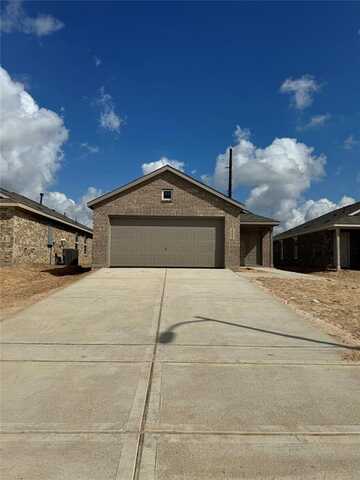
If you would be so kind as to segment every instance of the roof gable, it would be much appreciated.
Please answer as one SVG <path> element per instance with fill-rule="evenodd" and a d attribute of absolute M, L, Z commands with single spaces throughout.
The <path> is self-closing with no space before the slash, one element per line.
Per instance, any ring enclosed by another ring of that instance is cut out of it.
<path fill-rule="evenodd" d="M 228 197 L 209 186 L 180 171 L 169 165 L 166 165 L 127 184 L 114 190 L 104 194 L 103 195 L 88 202 L 88 208 L 94 208 L 99 204 L 108 201 L 113 197 L 120 194 L 153 178 L 168 171 L 208 192 L 209 193 L 242 210 L 246 210 L 243 204 L 233 199 Z"/>

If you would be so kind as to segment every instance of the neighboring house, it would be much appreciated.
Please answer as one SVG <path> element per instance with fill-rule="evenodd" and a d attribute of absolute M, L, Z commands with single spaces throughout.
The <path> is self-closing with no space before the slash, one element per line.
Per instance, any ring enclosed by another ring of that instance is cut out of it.
<path fill-rule="evenodd" d="M 242 204 L 224 195 L 178 170 L 167 165 L 128 184 L 89 202 L 88 206 L 94 211 L 93 267 L 113 266 L 176 267 L 208 267 L 213 268 L 236 267 L 242 264 L 272 266 L 272 229 L 278 222 L 264 217 L 260 217 L 248 212 Z"/>
<path fill-rule="evenodd" d="M 274 251 L 275 267 L 292 267 L 297 266 L 315 268 L 360 268 L 360 201 L 351 205 L 335 210 L 278 235 L 274 239 Z"/>
<path fill-rule="evenodd" d="M 0 188 L 0 265 L 27 264 L 54 264 L 64 262 L 64 249 L 71 249 L 65 259 L 77 254 L 80 265 L 90 265 L 92 252 L 92 230 L 60 213 L 28 198 L 13 192 Z"/>

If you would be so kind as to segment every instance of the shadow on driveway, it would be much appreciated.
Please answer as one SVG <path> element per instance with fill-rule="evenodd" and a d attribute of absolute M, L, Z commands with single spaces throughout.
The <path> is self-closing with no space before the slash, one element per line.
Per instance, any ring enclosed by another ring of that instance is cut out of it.
<path fill-rule="evenodd" d="M 336 347 L 352 350 L 360 350 L 360 346 L 352 346 L 341 344 L 294 335 L 276 331 L 263 329 L 242 324 L 209 318 L 208 317 L 196 316 L 196 320 L 192 320 L 176 323 L 159 335 L 159 343 L 166 344 L 171 343 L 175 340 L 176 334 L 174 330 L 186 325 L 192 324 L 212 322 L 244 329 L 264 334 L 273 335 L 291 339 Z"/>

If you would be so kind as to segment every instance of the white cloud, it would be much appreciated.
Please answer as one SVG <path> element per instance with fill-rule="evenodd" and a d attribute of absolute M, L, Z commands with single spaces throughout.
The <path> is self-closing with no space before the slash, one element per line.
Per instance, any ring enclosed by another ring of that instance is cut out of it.
<path fill-rule="evenodd" d="M 316 115 L 312 117 L 311 117 L 310 121 L 302 127 L 298 127 L 298 130 L 303 130 L 316 128 L 324 126 L 330 119 L 331 115 L 327 113 L 328 114 Z"/>
<path fill-rule="evenodd" d="M 40 37 L 48 35 L 57 31 L 64 27 L 64 23 L 52 16 L 47 14 L 40 14 L 36 17 L 31 17 L 27 15 L 22 5 L 23 1 L 21 0 L 9 0 L 0 18 L 0 31 L 5 33 L 20 32 L 27 34 L 33 34 Z"/>
<path fill-rule="evenodd" d="M 37 195 L 53 182 L 56 172 L 60 166 L 63 155 L 62 148 L 68 137 L 68 132 L 64 125 L 62 118 L 53 111 L 39 107 L 34 100 L 25 90 L 23 85 L 12 80 L 4 68 L 0 68 L 0 81 L 1 115 L 2 121 L 0 133 L 1 159 L 1 180 L 5 187 L 10 186 L 15 190 L 28 195 Z"/>
<path fill-rule="evenodd" d="M 51 207 L 61 212 L 67 211 L 70 217 L 77 217 L 79 221 L 90 223 L 90 213 L 85 208 L 86 202 L 100 193 L 91 186 L 78 204 L 61 192 L 47 192 L 50 186 L 54 183 L 56 174 L 60 167 L 63 157 L 62 147 L 68 138 L 68 131 L 65 127 L 62 119 L 59 115 L 52 111 L 38 106 L 35 101 L 25 90 L 23 85 L 11 79 L 6 70 L 0 67 L 0 104 L 1 112 L 0 145 L 0 173 L 1 183 L 4 188 L 20 193 L 38 201 L 40 192 L 46 192 L 45 199 Z"/>
<path fill-rule="evenodd" d="M 79 202 L 77 202 L 60 192 L 48 192 L 44 198 L 44 204 L 49 207 L 54 209 L 63 214 L 65 214 L 69 217 L 85 225 L 92 226 L 92 211 L 87 206 L 87 202 L 101 195 L 102 191 L 93 187 L 89 187 L 86 193 L 80 198 Z"/>
<path fill-rule="evenodd" d="M 360 140 L 354 139 L 356 138 L 352 135 L 349 135 L 344 141 L 344 149 L 349 150 L 353 149 L 355 147 L 360 144 Z"/>
<path fill-rule="evenodd" d="M 93 154 L 98 153 L 100 150 L 98 146 L 94 145 L 94 146 L 89 144 L 86 142 L 85 142 L 80 145 L 81 147 L 81 148 L 85 149 L 88 153 Z"/>
<path fill-rule="evenodd" d="M 99 67 L 102 63 L 102 62 L 101 58 L 100 58 L 96 56 L 93 57 L 96 68 L 97 67 Z"/>
<path fill-rule="evenodd" d="M 103 128 L 113 131 L 119 132 L 122 121 L 120 117 L 112 110 L 110 111 L 102 112 L 100 118 L 100 123 Z"/>
<path fill-rule="evenodd" d="M 313 101 L 313 96 L 320 88 L 320 86 L 312 75 L 304 75 L 297 79 L 287 78 L 283 83 L 280 88 L 280 93 L 291 94 L 291 102 L 294 107 L 299 110 L 303 110 L 311 105 Z"/>
<path fill-rule="evenodd" d="M 142 165 L 143 175 L 148 174 L 155 170 L 156 170 L 166 165 L 169 165 L 181 171 L 184 171 L 184 162 L 169 159 L 166 157 L 162 157 L 157 161 L 147 163 L 143 163 Z"/>
<path fill-rule="evenodd" d="M 272 143 L 264 148 L 259 148 L 250 141 L 250 132 L 237 127 L 235 134 L 236 143 L 233 149 L 233 189 L 243 186 L 250 189 L 246 203 L 247 208 L 257 213 L 269 216 L 278 219 L 283 222 L 283 228 L 287 228 L 303 219 L 305 213 L 297 211 L 302 202 L 302 195 L 310 186 L 312 182 L 319 179 L 325 175 L 326 156 L 322 155 L 314 155 L 314 149 L 292 138 L 275 138 Z M 228 151 L 218 156 L 213 174 L 209 176 L 202 176 L 203 180 L 214 185 L 217 189 L 226 190 L 228 178 Z M 300 219 L 300 213 L 304 214 Z"/>
<path fill-rule="evenodd" d="M 97 103 L 100 107 L 100 125 L 104 128 L 114 132 L 119 133 L 121 128 L 125 122 L 115 111 L 115 106 L 111 95 L 105 92 L 105 88 L 101 86 L 99 98 L 97 99 Z"/>
<path fill-rule="evenodd" d="M 282 226 L 279 231 L 283 230 L 287 230 L 296 226 L 325 214 L 329 212 L 353 203 L 355 202 L 355 199 L 351 197 L 344 195 L 338 203 L 332 201 L 326 198 L 322 198 L 316 201 L 310 200 L 304 202 L 290 211 L 287 219 Z"/>

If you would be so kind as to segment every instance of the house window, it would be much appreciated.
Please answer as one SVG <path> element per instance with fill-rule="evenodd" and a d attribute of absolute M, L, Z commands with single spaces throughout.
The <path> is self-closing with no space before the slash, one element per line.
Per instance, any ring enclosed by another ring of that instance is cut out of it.
<path fill-rule="evenodd" d="M 85 237 L 84 240 L 84 255 L 87 255 L 87 237 Z"/>
<path fill-rule="evenodd" d="M 162 201 L 170 202 L 172 201 L 173 193 L 173 192 L 174 191 L 166 189 L 168 190 L 162 190 Z"/>
<path fill-rule="evenodd" d="M 75 249 L 78 250 L 79 242 L 79 236 L 77 232 L 75 235 Z"/>

